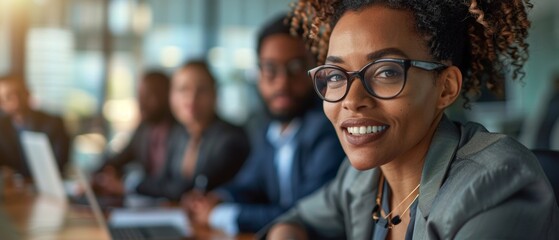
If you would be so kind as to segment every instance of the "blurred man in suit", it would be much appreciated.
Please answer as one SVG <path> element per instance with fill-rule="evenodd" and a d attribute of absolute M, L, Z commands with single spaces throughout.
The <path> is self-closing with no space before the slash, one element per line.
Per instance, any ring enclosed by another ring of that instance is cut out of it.
<path fill-rule="evenodd" d="M 20 135 L 22 131 L 26 131 L 41 132 L 47 135 L 60 170 L 62 171 L 68 160 L 70 140 L 65 128 L 64 124 L 61 118 L 53 116 L 43 112 L 35 110 L 30 107 L 30 94 L 28 89 L 22 80 L 14 78 L 5 78 L 0 80 L 0 107 L 4 113 L 0 118 L 0 164 L 7 166 L 27 177 L 30 177 L 30 171 L 20 140 Z"/>
<path fill-rule="evenodd" d="M 95 189 L 106 195 L 121 196 L 125 193 L 123 178 L 126 166 L 128 166 L 132 163 L 137 163 L 142 168 L 144 177 L 154 177 L 159 176 L 163 172 L 166 160 L 168 139 L 171 129 L 176 122 L 171 113 L 169 103 L 169 93 L 170 81 L 167 75 L 161 72 L 155 71 L 149 71 L 144 74 L 140 81 L 138 91 L 138 100 L 141 118 L 141 122 L 135 130 L 129 143 L 122 151 L 107 159 L 106 163 L 96 175 L 94 179 L 94 183 Z"/>
<path fill-rule="evenodd" d="M 209 225 L 232 235 L 241 232 L 255 232 L 288 209 L 298 200 L 312 192 L 334 177 L 344 156 L 335 132 L 333 128 L 326 118 L 313 91 L 312 84 L 306 75 L 306 70 L 312 67 L 314 63 L 313 56 L 306 49 L 302 38 L 290 35 L 290 27 L 284 24 L 285 15 L 270 23 L 262 29 L 258 37 L 258 49 L 260 75 L 258 90 L 265 103 L 270 120 L 259 129 L 249 132 L 256 133 L 252 138 L 252 152 L 247 161 L 235 179 L 228 186 L 206 195 L 189 194 L 185 197 L 184 204 L 196 223 Z"/>

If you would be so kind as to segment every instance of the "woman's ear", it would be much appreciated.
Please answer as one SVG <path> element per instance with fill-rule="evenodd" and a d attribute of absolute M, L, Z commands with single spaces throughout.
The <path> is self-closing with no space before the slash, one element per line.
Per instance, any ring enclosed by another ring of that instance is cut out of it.
<path fill-rule="evenodd" d="M 462 74 L 458 67 L 454 66 L 450 66 L 444 70 L 439 74 L 439 79 L 441 86 L 441 93 L 439 98 L 438 107 L 439 109 L 443 109 L 449 106 L 457 99 L 461 92 L 462 84 Z"/>

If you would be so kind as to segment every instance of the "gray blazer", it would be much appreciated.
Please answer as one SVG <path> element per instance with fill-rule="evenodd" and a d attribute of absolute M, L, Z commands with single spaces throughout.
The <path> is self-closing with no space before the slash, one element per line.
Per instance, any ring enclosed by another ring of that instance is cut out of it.
<path fill-rule="evenodd" d="M 559 211 L 551 187 L 535 157 L 530 151 L 513 139 L 504 135 L 491 133 L 481 126 L 474 123 L 463 125 L 453 123 L 444 117 L 439 125 L 427 154 L 422 174 L 419 199 L 414 226 L 413 239 L 559 239 Z M 371 213 L 375 205 L 379 175 L 379 168 L 363 171 L 355 170 L 346 160 L 340 169 L 337 177 L 328 185 L 303 200 L 293 209 L 281 217 L 276 222 L 288 222 L 307 227 L 310 233 L 317 233 L 320 237 L 356 239 L 371 239 L 374 226 Z"/>

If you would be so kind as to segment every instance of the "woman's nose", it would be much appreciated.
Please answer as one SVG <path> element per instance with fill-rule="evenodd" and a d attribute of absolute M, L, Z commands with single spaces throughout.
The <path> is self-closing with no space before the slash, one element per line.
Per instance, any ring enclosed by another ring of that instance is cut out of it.
<path fill-rule="evenodd" d="M 358 111 L 364 108 L 368 108 L 376 106 L 376 99 L 369 94 L 365 88 L 361 80 L 358 77 L 353 79 L 350 86 L 348 86 L 348 91 L 345 97 L 342 101 L 342 105 L 344 109 L 347 109 L 353 111 Z"/>

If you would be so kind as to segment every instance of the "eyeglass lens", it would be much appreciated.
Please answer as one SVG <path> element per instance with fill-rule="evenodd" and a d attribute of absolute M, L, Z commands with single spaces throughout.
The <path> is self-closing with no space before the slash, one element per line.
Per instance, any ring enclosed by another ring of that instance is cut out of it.
<path fill-rule="evenodd" d="M 301 74 L 305 74 L 306 66 L 304 60 L 300 59 L 293 59 L 282 65 L 271 62 L 265 62 L 261 63 L 261 70 L 265 78 L 272 79 L 276 78 L 279 74 L 284 73 L 289 77 L 295 76 Z"/>
<path fill-rule="evenodd" d="M 390 98 L 396 96 L 403 88 L 405 80 L 405 70 L 403 65 L 398 62 L 378 62 L 368 66 L 360 72 L 348 73 L 339 68 L 331 67 L 326 66 L 317 70 L 314 75 L 315 86 L 324 99 L 331 101 L 336 101 L 342 99 L 345 95 L 349 88 L 350 78 L 359 77 L 365 88 L 371 95 L 383 98 Z"/>

